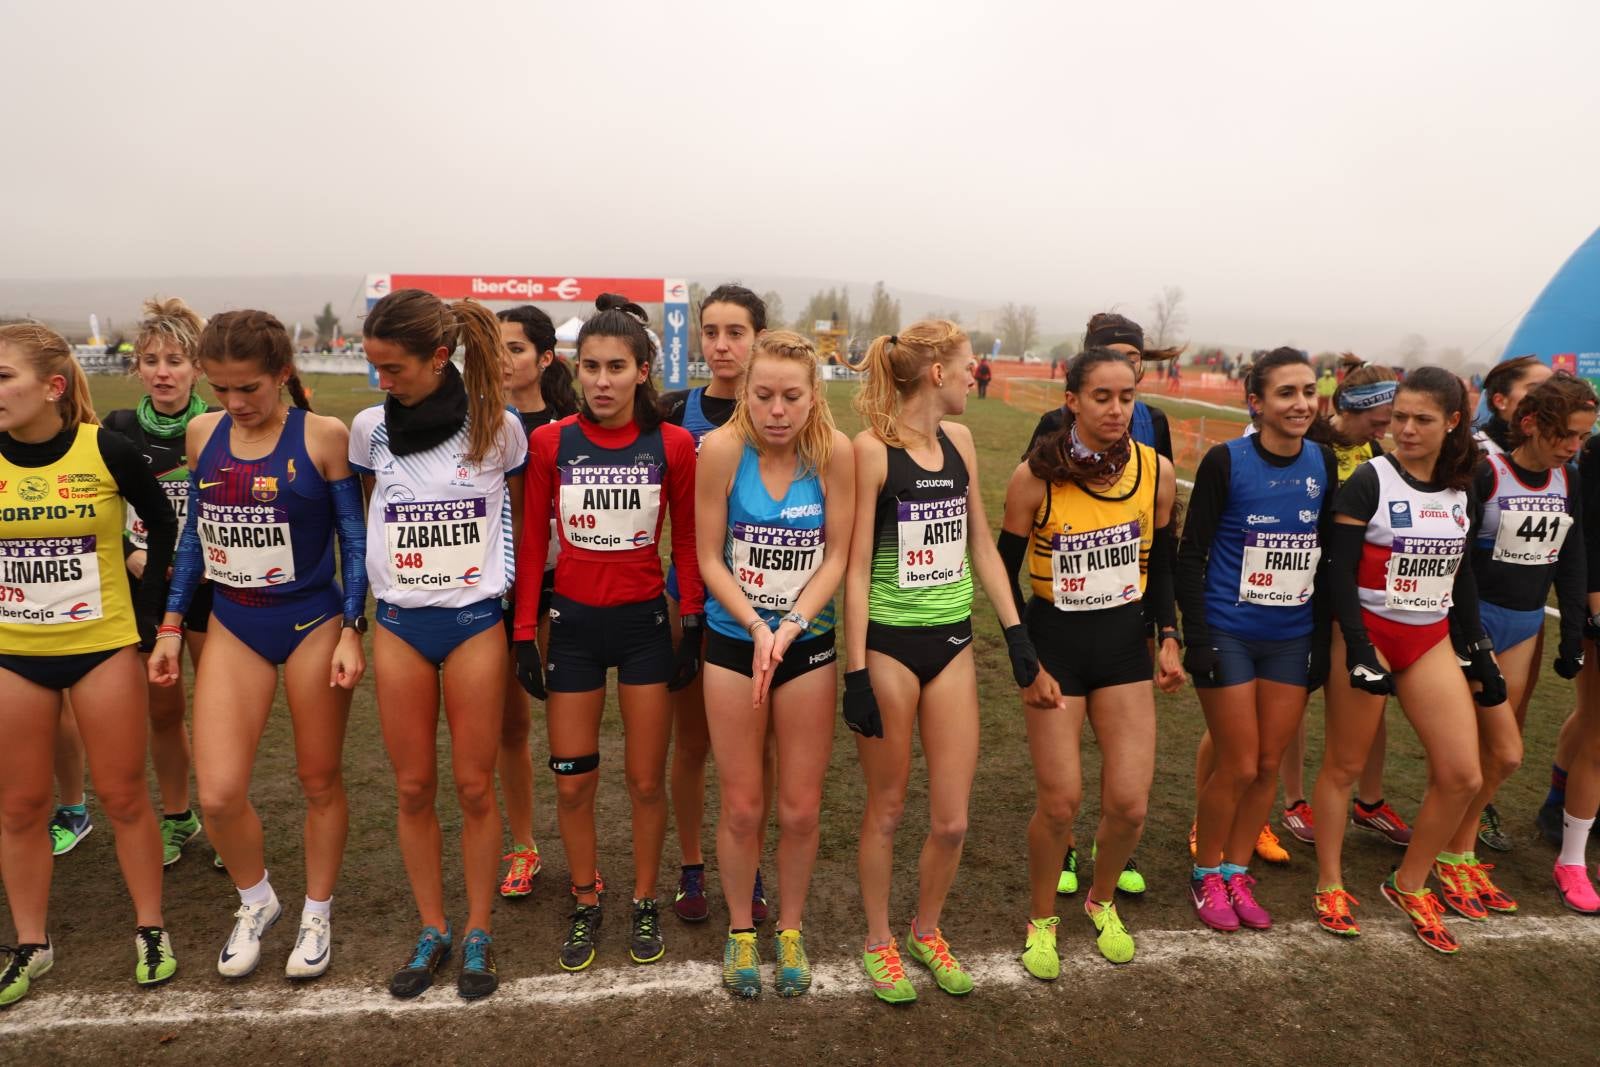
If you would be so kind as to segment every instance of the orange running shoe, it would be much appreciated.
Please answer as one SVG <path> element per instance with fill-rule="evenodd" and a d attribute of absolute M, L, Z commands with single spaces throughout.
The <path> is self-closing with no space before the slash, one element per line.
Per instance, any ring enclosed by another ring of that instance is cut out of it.
<path fill-rule="evenodd" d="M 1441 883 L 1444 902 L 1459 915 L 1473 921 L 1486 921 L 1488 916 L 1487 908 L 1479 898 L 1475 882 L 1466 863 L 1454 864 L 1436 860 L 1432 866 L 1433 872 Z"/>
<path fill-rule="evenodd" d="M 1290 854 L 1281 844 L 1279 839 L 1271 829 L 1269 825 L 1264 823 L 1259 834 L 1254 849 L 1255 855 L 1263 861 L 1270 864 L 1281 865 L 1290 863 Z"/>
<path fill-rule="evenodd" d="M 516 846 L 502 858 L 510 865 L 499 889 L 500 896 L 507 898 L 518 898 L 528 896 L 532 890 L 532 881 L 542 868 L 540 855 L 536 844 L 531 846 Z"/>
<path fill-rule="evenodd" d="M 1314 896 L 1314 911 L 1319 925 L 1325 930 L 1338 936 L 1347 937 L 1359 937 L 1360 929 L 1351 909 L 1360 903 L 1340 885 L 1324 891 L 1317 891 Z"/>
<path fill-rule="evenodd" d="M 1443 954 L 1454 954 L 1460 950 L 1459 941 L 1443 923 L 1444 907 L 1433 893 L 1425 888 L 1417 893 L 1407 893 L 1399 890 L 1394 877 L 1392 873 L 1381 885 L 1382 894 L 1412 922 L 1414 931 L 1420 940 L 1430 948 Z"/>
<path fill-rule="evenodd" d="M 1518 903 L 1493 883 L 1488 872 L 1493 870 L 1495 865 L 1472 860 L 1465 867 L 1470 875 L 1479 901 L 1489 911 L 1504 914 L 1512 914 L 1518 912 Z"/>

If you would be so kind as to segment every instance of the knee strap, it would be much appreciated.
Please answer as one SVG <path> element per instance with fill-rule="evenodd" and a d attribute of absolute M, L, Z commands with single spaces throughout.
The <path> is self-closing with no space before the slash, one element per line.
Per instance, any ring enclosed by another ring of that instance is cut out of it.
<path fill-rule="evenodd" d="M 567 776 L 584 774 L 597 770 L 600 759 L 598 752 L 586 756 L 567 758 L 559 758 L 552 756 L 549 760 L 549 767 L 555 774 Z"/>

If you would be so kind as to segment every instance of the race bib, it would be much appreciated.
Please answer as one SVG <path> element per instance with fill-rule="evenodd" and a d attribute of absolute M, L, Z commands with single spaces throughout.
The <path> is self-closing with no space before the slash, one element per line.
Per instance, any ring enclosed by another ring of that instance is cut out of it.
<path fill-rule="evenodd" d="M 897 521 L 899 552 L 897 584 L 902 589 L 930 588 L 955 583 L 964 576 L 966 567 L 966 532 L 968 504 L 966 497 L 897 502 Z"/>
<path fill-rule="evenodd" d="M 1312 595 L 1315 571 L 1321 554 L 1316 532 L 1276 533 L 1245 531 L 1238 597 L 1240 602 L 1274 606 L 1293 606 L 1306 603 Z"/>
<path fill-rule="evenodd" d="M 482 497 L 443 501 L 408 501 L 385 505 L 384 525 L 390 572 L 397 588 L 452 589 L 477 585 L 481 580 L 488 534 L 487 501 Z"/>
<path fill-rule="evenodd" d="M 290 523 L 281 509 L 271 505 L 222 505 L 202 501 L 198 524 L 207 577 L 214 582 L 236 588 L 255 588 L 283 585 L 296 580 Z"/>
<path fill-rule="evenodd" d="M 1571 525 L 1562 497 L 1547 495 L 1499 498 L 1499 519 L 1492 554 L 1492 561 L 1521 565 L 1537 566 L 1555 563 Z"/>
<path fill-rule="evenodd" d="M 657 466 L 586 466 L 562 467 L 560 474 L 559 515 L 566 540 L 571 545 L 597 551 L 622 551 L 655 545 L 660 508 L 663 470 Z"/>
<path fill-rule="evenodd" d="M 160 480 L 159 483 L 176 517 L 180 533 L 187 520 L 189 482 L 186 474 L 182 479 Z M 146 525 L 130 504 L 125 510 L 125 537 L 135 549 L 144 550 L 148 548 Z"/>
<path fill-rule="evenodd" d="M 1451 605 L 1454 578 L 1463 556 L 1465 543 L 1463 538 L 1436 538 L 1395 535 L 1385 577 L 1386 605 L 1389 609 L 1438 613 L 1448 611 Z"/>
<path fill-rule="evenodd" d="M 1058 533 L 1053 537 L 1051 564 L 1055 608 L 1066 611 L 1098 610 L 1141 599 L 1139 562 L 1141 531 L 1139 520 L 1091 531 Z"/>
<path fill-rule="evenodd" d="M 821 562 L 823 546 L 822 528 L 800 529 L 735 522 L 732 528 L 730 544 L 730 568 L 738 580 L 745 597 L 753 608 L 781 613 L 790 611 Z"/>
<path fill-rule="evenodd" d="M 0 623 L 60 624 L 89 621 L 103 616 L 96 539 L 93 535 L 80 537 L 0 539 Z"/>

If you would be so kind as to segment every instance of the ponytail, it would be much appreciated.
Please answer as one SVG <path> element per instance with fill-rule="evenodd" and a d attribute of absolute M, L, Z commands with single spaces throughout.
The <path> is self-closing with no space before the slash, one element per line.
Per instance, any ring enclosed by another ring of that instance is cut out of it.
<path fill-rule="evenodd" d="M 464 351 L 464 378 L 468 396 L 469 418 L 469 461 L 479 463 L 496 447 L 506 408 L 504 386 L 505 370 L 510 360 L 500 335 L 498 319 L 482 304 L 465 298 L 448 306 L 458 323 L 457 336 Z"/>
<path fill-rule="evenodd" d="M 878 438 L 891 447 L 907 447 L 899 429 L 899 411 L 904 399 L 914 396 L 925 385 L 928 366 L 952 359 L 968 341 L 968 335 L 954 322 L 942 319 L 916 321 L 896 335 L 883 335 L 874 339 L 860 361 L 854 362 L 845 357 L 846 365 L 866 376 L 854 399 L 854 407 Z"/>
<path fill-rule="evenodd" d="M 558 420 L 578 411 L 578 400 L 574 389 L 571 368 L 560 356 L 552 356 L 551 360 L 543 369 L 540 376 L 540 393 L 547 407 Z"/>
<path fill-rule="evenodd" d="M 64 424 L 69 427 L 85 424 L 94 424 L 98 422 L 87 376 L 76 359 L 69 356 L 66 369 L 67 385 L 58 404 Z"/>

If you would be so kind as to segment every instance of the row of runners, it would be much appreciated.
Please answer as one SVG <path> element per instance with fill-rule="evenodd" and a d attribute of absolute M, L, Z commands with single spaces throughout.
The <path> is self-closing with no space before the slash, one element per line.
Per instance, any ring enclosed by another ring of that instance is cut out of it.
<path fill-rule="evenodd" d="M 1359 930 L 1338 869 L 1345 802 L 1371 752 L 1386 695 L 1396 690 L 1428 753 L 1429 787 L 1404 859 L 1382 889 L 1432 948 L 1457 948 L 1426 879 L 1436 872 L 1449 905 L 1472 919 L 1514 907 L 1470 851 L 1482 808 L 1516 762 L 1546 590 L 1554 582 L 1564 611 L 1559 673 L 1582 669 L 1587 583 L 1573 461 L 1596 416 L 1588 386 L 1523 364 L 1494 399 L 1503 445 L 1480 458 L 1461 382 L 1434 368 L 1394 381 L 1348 374 L 1332 426 L 1316 421 L 1315 375 L 1304 355 L 1286 348 L 1258 362 L 1247 385 L 1258 432 L 1212 450 L 1202 463 L 1181 539 L 1165 418 L 1136 399 L 1143 335 L 1121 316 L 1096 316 L 1067 375 L 1065 396 L 1010 479 L 998 545 L 987 539 L 972 435 L 957 421 L 973 382 L 971 345 L 955 323 L 925 320 L 871 344 L 856 405 L 868 427 L 852 443 L 833 427 L 810 342 L 767 326 L 756 295 L 724 285 L 700 308 L 712 386 L 658 400 L 649 379 L 654 352 L 641 309 L 604 297 L 578 339 L 576 402 L 545 316 L 397 291 L 368 313 L 364 345 L 388 399 L 345 425 L 310 412 L 282 323 L 262 311 L 225 312 L 205 324 L 178 303 L 152 307 L 138 360 L 148 394 L 134 412 L 95 427 L 86 382 L 61 339 L 36 326 L 0 326 L 0 730 L 0 861 L 19 939 L 0 978 L 0 1003 L 15 1002 L 53 962 L 44 919 L 50 879 L 51 761 L 65 691 L 137 913 L 137 980 L 165 982 L 177 965 L 160 913 L 161 869 L 198 830 L 176 741 L 155 753 L 165 815 L 157 821 L 144 787 L 145 689 L 162 694 L 180 680 L 180 649 L 196 654 L 193 761 L 206 832 L 241 896 L 217 969 L 238 978 L 259 965 L 262 937 L 281 915 L 246 786 L 282 667 L 306 809 L 306 898 L 286 974 L 311 979 L 331 961 L 331 905 L 349 819 L 340 769 L 350 691 L 364 673 L 367 586 L 378 601 L 372 647 L 382 733 L 397 779 L 399 843 L 423 929 L 391 992 L 417 996 L 455 951 L 463 997 L 493 992 L 492 898 L 526 893 L 540 862 L 533 838 L 528 693 L 545 701 L 557 813 L 576 905 L 559 965 L 581 971 L 597 957 L 603 911 L 593 815 L 606 675 L 616 669 L 634 847 L 628 955 L 641 964 L 665 955 L 656 891 L 665 831 L 668 740 L 679 737 L 674 794 L 696 791 L 708 747 L 717 757 L 721 802 L 716 855 L 730 917 L 723 982 L 739 996 L 759 994 L 760 859 L 769 806 L 778 809 L 776 990 L 798 996 L 811 982 L 801 933 L 836 705 L 835 591 L 845 588 L 844 709 L 868 788 L 858 858 L 867 932 L 863 963 L 877 997 L 913 1000 L 889 913 L 893 844 L 904 806 L 914 728 L 926 754 L 930 821 L 905 948 L 952 995 L 973 987 L 939 928 L 959 862 L 979 741 L 971 614 L 974 575 L 995 605 L 1025 712 L 1039 800 L 1028 830 L 1031 899 L 1022 964 L 1040 979 L 1058 975 L 1056 895 L 1075 889 L 1080 729 L 1088 718 L 1104 755 L 1096 868 L 1084 909 L 1104 958 L 1127 963 L 1136 949 L 1114 906 L 1142 829 L 1156 751 L 1154 694 L 1194 678 L 1211 732 L 1200 758 L 1192 897 L 1198 917 L 1217 929 L 1270 926 L 1247 869 L 1311 689 L 1328 685 L 1328 750 L 1313 798 L 1320 922 L 1346 936 Z M 1600 793 L 1597 720 L 1581 707 L 1563 733 L 1567 828 L 1556 878 L 1569 907 L 1599 911 L 1582 853 Z M 460 933 L 444 915 L 435 747 L 441 684 L 462 833 L 468 912 Z M 686 920 L 706 917 L 702 865 L 683 869 L 674 905 Z M 677 797 L 685 860 L 698 859 L 698 798 Z M 501 881 L 497 765 L 515 847 Z M 1393 417 L 1394 453 L 1373 447 L 1383 414 Z M 202 371 L 223 409 L 209 412 L 194 390 Z M 672 574 L 662 576 L 660 538 L 670 512 Z"/>

